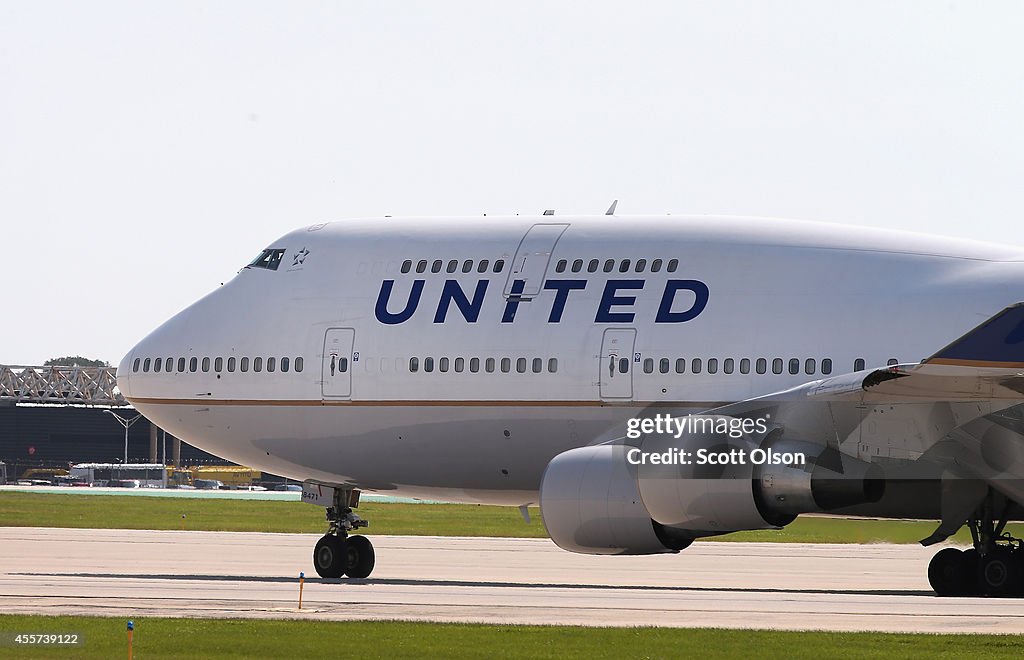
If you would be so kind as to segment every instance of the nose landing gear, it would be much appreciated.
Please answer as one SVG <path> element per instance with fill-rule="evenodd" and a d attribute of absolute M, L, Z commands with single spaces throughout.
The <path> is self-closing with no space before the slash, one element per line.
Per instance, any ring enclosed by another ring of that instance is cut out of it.
<path fill-rule="evenodd" d="M 358 505 L 359 492 L 352 489 L 333 489 L 333 506 L 326 507 L 326 515 L 329 526 L 328 532 L 317 543 L 313 552 L 313 562 L 316 572 L 323 578 L 339 578 L 344 575 L 353 578 L 367 578 L 375 566 L 375 553 L 371 542 L 367 537 L 359 535 L 350 536 L 349 532 L 368 526 L 368 522 L 362 519 L 351 510 Z"/>

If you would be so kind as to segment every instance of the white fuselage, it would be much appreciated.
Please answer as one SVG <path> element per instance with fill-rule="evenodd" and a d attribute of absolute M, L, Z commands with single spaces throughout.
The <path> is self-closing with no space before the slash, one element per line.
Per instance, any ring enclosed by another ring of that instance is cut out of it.
<path fill-rule="evenodd" d="M 891 360 L 915 363 L 1015 301 L 1024 293 L 1024 249 L 885 231 L 798 222 L 707 217 L 517 217 L 352 220 L 296 230 L 267 247 L 278 268 L 251 267 L 162 325 L 130 351 L 118 369 L 119 388 L 146 417 L 190 443 L 233 461 L 293 478 L 416 497 L 519 505 L 536 502 L 541 474 L 551 458 L 568 449 L 623 435 L 626 418 L 653 404 L 687 412 L 785 389 L 820 377 L 884 365 Z"/>

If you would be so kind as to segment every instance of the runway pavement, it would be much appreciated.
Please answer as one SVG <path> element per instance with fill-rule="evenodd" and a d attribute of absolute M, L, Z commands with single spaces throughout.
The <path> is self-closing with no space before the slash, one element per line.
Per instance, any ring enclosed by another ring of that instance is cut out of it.
<path fill-rule="evenodd" d="M 310 555 L 318 536 L 289 534 L 18 528 L 0 528 L 0 609 L 1 613 L 264 618 L 389 619 L 502 623 L 903 631 L 1024 633 L 1024 601 L 978 598 L 936 598 L 927 586 L 926 565 L 934 550 L 912 545 L 850 545 L 698 542 L 680 554 L 644 557 L 595 557 L 564 553 L 547 540 L 521 539 L 374 536 L 378 564 L 370 580 L 320 580 L 312 570 Z M 297 610 L 299 571 L 307 572 L 302 611 Z"/>

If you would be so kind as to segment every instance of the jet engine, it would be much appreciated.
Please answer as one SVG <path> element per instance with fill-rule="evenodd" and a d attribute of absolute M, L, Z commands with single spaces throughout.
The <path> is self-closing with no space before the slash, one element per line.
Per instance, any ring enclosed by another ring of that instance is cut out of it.
<path fill-rule="evenodd" d="M 759 438 L 729 435 L 728 416 L 701 416 L 710 423 L 680 435 L 650 433 L 635 440 L 576 448 L 559 454 L 549 464 L 542 479 L 540 497 L 544 522 L 551 538 L 562 549 L 585 554 L 651 554 L 680 551 L 698 538 L 739 531 L 783 527 L 801 513 L 824 511 L 880 500 L 884 491 L 881 469 L 822 444 L 786 438 L 779 428 Z"/>

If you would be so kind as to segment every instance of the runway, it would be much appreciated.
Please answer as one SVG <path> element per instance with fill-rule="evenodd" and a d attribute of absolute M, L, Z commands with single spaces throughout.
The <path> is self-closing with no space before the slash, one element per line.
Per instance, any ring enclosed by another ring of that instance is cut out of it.
<path fill-rule="evenodd" d="M 307 618 L 333 620 L 391 619 L 501 623 L 794 629 L 1016 633 L 1024 633 L 1024 604 L 1019 600 L 933 597 L 926 581 L 926 566 L 935 550 L 912 545 L 852 545 L 698 542 L 678 555 L 639 557 L 598 557 L 567 554 L 546 540 L 520 539 L 374 536 L 378 565 L 370 580 L 321 580 L 313 573 L 310 558 L 316 535 L 161 531 L 0 528 L 0 613 L 259 618 Z M 306 571 L 303 610 L 297 609 L 299 571 Z"/>

